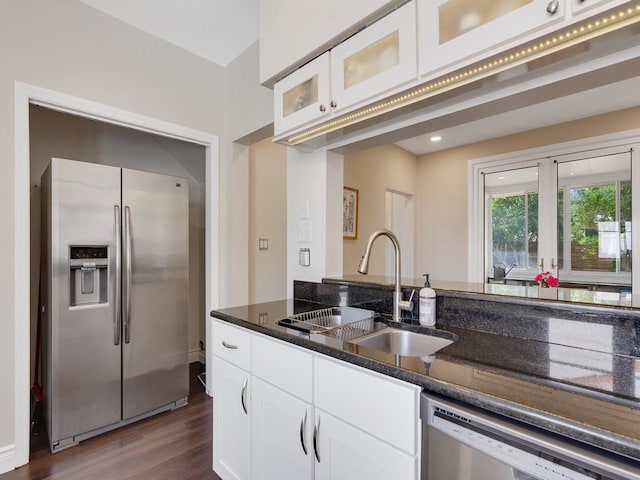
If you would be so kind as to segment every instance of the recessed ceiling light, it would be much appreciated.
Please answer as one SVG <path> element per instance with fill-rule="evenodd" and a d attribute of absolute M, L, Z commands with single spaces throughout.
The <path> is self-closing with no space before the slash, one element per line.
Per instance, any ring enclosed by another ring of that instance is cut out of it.
<path fill-rule="evenodd" d="M 499 176 L 498 179 L 500 180 L 504 180 L 505 178 L 505 176 Z"/>
<path fill-rule="evenodd" d="M 441 140 L 443 138 L 439 135 L 432 135 L 430 139 L 431 142 L 437 142 Z"/>

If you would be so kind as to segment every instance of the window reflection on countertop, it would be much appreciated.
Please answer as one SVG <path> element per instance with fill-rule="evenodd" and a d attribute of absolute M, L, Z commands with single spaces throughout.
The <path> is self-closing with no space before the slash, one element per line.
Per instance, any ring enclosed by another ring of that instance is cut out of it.
<path fill-rule="evenodd" d="M 587 304 L 616 307 L 635 308 L 640 308 L 640 295 L 636 295 L 626 292 L 614 292 L 567 288 L 541 288 L 534 284 L 530 285 L 514 285 L 498 283 L 478 283 L 459 281 L 451 281 L 431 279 L 431 286 L 438 292 L 444 294 L 451 292 L 486 294 L 509 297 L 548 300 L 583 304 Z M 395 283 L 393 277 L 389 276 L 371 275 L 365 276 L 357 274 L 346 274 L 341 276 L 324 278 L 322 283 L 338 283 L 342 282 L 357 283 L 371 286 L 376 285 L 391 286 Z M 424 278 L 402 278 L 402 287 L 420 289 L 424 284 Z"/>

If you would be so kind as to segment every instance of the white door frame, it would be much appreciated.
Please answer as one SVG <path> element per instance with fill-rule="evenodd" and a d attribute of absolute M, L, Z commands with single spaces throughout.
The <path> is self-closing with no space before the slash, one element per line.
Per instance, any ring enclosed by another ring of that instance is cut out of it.
<path fill-rule="evenodd" d="M 220 240 L 219 215 L 219 138 L 214 135 L 80 98 L 16 81 L 15 90 L 14 185 L 15 189 L 14 204 L 14 271 L 15 285 L 14 308 L 14 337 L 15 353 L 14 364 L 15 440 L 14 463 L 16 468 L 27 463 L 29 459 L 30 429 L 30 242 L 30 189 L 29 105 L 33 103 L 67 113 L 124 127 L 198 144 L 205 147 L 205 169 L 206 188 L 205 211 L 205 260 L 206 264 L 205 283 L 206 298 L 205 312 L 209 312 L 219 304 L 220 272 L 218 265 Z M 205 321 L 207 345 L 211 345 L 209 323 Z M 210 375 L 207 375 L 207 393 L 211 393 Z M 210 365 L 210 349 L 207 349 L 206 363 Z"/>

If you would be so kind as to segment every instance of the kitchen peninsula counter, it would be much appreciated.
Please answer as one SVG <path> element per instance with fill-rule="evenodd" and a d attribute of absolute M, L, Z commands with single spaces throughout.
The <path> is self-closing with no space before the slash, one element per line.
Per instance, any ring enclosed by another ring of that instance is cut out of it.
<path fill-rule="evenodd" d="M 457 335 L 457 341 L 428 358 L 393 356 L 321 334 L 307 334 L 278 325 L 277 321 L 291 315 L 326 307 L 328 305 L 305 300 L 283 300 L 211 311 L 211 316 L 258 333 L 264 334 L 422 387 L 426 390 L 572 438 L 636 460 L 640 460 L 640 360 L 636 352 L 616 349 L 605 352 L 569 344 L 561 331 L 570 327 L 560 318 L 549 328 L 558 330 L 558 343 L 510 336 L 451 325 L 438 325 L 438 329 Z M 623 331 L 627 325 L 612 326 L 595 323 L 589 335 L 610 335 L 613 342 L 622 335 L 637 335 L 638 332 Z M 586 334 L 583 327 L 577 334 Z"/>

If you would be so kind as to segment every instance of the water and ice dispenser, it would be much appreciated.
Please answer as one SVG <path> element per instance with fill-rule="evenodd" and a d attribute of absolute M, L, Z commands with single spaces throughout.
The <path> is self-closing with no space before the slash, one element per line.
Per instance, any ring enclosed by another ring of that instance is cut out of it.
<path fill-rule="evenodd" d="M 107 303 L 108 273 L 108 246 L 70 246 L 69 253 L 70 306 L 81 306 L 104 303 Z"/>

